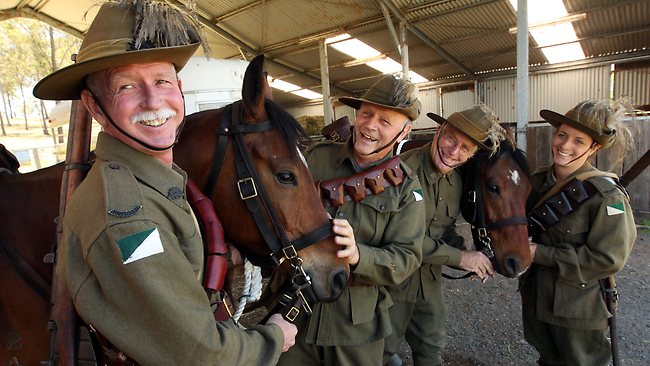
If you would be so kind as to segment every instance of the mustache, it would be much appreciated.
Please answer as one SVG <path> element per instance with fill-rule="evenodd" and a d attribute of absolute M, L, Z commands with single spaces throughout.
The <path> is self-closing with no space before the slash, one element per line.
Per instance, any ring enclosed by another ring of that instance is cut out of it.
<path fill-rule="evenodd" d="M 168 108 L 164 108 L 154 111 L 146 111 L 140 112 L 130 117 L 130 121 L 134 124 L 145 121 L 149 121 L 161 119 L 166 119 L 171 118 L 176 116 L 176 112 L 173 110 Z"/>

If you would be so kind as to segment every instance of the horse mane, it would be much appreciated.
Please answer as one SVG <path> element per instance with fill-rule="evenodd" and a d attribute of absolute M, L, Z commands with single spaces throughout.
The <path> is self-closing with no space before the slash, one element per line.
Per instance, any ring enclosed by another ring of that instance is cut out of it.
<path fill-rule="evenodd" d="M 291 114 L 288 113 L 272 100 L 266 98 L 265 103 L 266 111 L 273 126 L 276 128 L 287 143 L 289 147 L 302 147 L 307 146 L 311 139 L 304 129 Z M 296 158 L 298 158 L 298 150 L 290 148 L 291 153 Z"/>

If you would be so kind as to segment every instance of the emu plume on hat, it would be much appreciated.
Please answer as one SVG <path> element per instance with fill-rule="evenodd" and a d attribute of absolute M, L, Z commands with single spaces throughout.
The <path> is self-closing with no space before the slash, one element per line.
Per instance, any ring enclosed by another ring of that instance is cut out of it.
<path fill-rule="evenodd" d="M 169 62 L 175 66 L 176 71 L 180 71 L 201 44 L 207 49 L 197 21 L 189 12 L 178 9 L 163 1 L 153 0 L 121 0 L 107 2 L 102 5 L 88 30 L 73 64 L 52 73 L 40 80 L 34 88 L 33 95 L 41 99 L 58 100 L 79 99 L 81 91 L 85 86 L 85 77 L 94 72 L 132 64 L 160 62 Z"/>
<path fill-rule="evenodd" d="M 617 112 L 613 109 L 609 103 L 605 103 L 594 100 L 587 100 L 580 103 L 563 115 L 553 111 L 545 110 L 540 110 L 540 116 L 551 124 L 556 128 L 563 124 L 566 124 L 583 132 L 591 137 L 605 149 L 612 145 L 616 138 L 616 129 L 612 126 L 616 125 L 613 120 L 619 118 Z"/>
<path fill-rule="evenodd" d="M 484 105 L 477 105 L 461 111 L 453 113 L 445 119 L 441 116 L 437 114 L 429 112 L 427 116 L 440 124 L 448 123 L 454 126 L 477 144 L 482 150 L 492 151 L 497 149 L 501 140 L 505 139 L 505 133 L 498 123 L 498 118 L 490 108 Z"/>
<path fill-rule="evenodd" d="M 421 103 L 418 97 L 417 87 L 408 80 L 398 78 L 392 75 L 384 75 L 368 89 L 364 95 L 360 98 L 352 97 L 341 97 L 338 100 L 347 105 L 358 110 L 362 103 L 369 103 L 395 110 L 405 115 L 412 121 L 417 119 L 421 110 Z"/>

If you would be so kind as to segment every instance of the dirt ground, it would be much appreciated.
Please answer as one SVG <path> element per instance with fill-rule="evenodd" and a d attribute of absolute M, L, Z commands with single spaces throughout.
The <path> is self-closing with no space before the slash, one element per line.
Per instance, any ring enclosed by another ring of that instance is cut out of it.
<path fill-rule="evenodd" d="M 448 311 L 447 320 L 448 343 L 443 355 L 446 366 L 535 365 L 539 354 L 524 341 L 521 320 L 521 307 L 516 280 L 499 276 L 495 279 L 482 284 L 478 281 L 462 280 L 446 280 L 445 299 Z M 650 229 L 638 230 L 638 237 L 629 260 L 624 269 L 617 274 L 617 284 L 620 296 L 619 308 L 617 313 L 621 364 L 627 366 L 645 366 L 650 364 L 650 314 L 649 310 L 650 296 L 650 264 L 647 259 L 650 255 Z M 411 366 L 412 362 L 408 345 L 404 342 L 402 346 L 402 358 L 405 366 Z M 445 273 L 457 275 L 459 272 L 446 268 Z"/>
<path fill-rule="evenodd" d="M 499 276 L 485 284 L 470 280 L 446 280 L 445 299 L 448 311 L 447 322 L 448 344 L 443 353 L 446 366 L 522 366 L 535 365 L 538 357 L 536 350 L 524 341 L 521 320 L 521 307 L 516 280 Z M 619 307 L 617 315 L 621 364 L 625 366 L 650 366 L 650 261 L 650 228 L 638 229 L 638 237 L 629 260 L 624 269 L 617 274 L 617 281 L 620 298 Z M 409 346 L 403 341 L 401 356 L 404 366 L 413 366 Z M 263 313 L 258 312 L 245 316 L 244 324 L 261 319 Z M 469 239 L 469 227 L 466 223 L 459 225 L 459 232 Z M 463 273 L 445 267 L 445 273 L 458 276 Z"/>

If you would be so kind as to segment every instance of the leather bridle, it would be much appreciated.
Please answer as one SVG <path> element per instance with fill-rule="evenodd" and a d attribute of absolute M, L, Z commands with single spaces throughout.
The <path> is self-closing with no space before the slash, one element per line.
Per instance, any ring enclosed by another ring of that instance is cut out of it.
<path fill-rule="evenodd" d="M 267 256 L 257 256 L 246 252 L 246 257 L 254 264 L 261 267 L 279 267 L 285 260 L 291 264 L 292 274 L 283 287 L 284 291 L 282 296 L 288 307 L 287 313 L 283 315 L 289 320 L 294 320 L 302 308 L 308 313 L 312 313 L 309 303 L 302 292 L 311 286 L 311 280 L 302 267 L 303 262 L 297 253 L 301 250 L 333 235 L 332 228 L 329 222 L 321 227 L 302 237 L 292 241 L 288 237 L 281 222 L 272 205 L 268 194 L 263 185 L 244 139 L 244 134 L 262 132 L 275 128 L 271 121 L 260 122 L 249 124 L 241 124 L 242 116 L 241 100 L 224 108 L 222 112 L 221 123 L 217 130 L 218 138 L 210 173 L 203 189 L 204 194 L 210 198 L 222 165 L 229 138 L 234 137 L 234 158 L 237 175 L 237 185 L 240 196 L 249 211 L 271 254 Z"/>
<path fill-rule="evenodd" d="M 481 187 L 480 171 L 481 161 L 486 160 L 484 155 L 489 154 L 489 152 L 480 152 L 472 159 L 467 168 L 468 174 L 464 179 L 466 185 L 473 184 L 470 189 L 464 188 L 461 208 L 462 214 L 465 219 L 471 226 L 471 230 L 476 248 L 489 258 L 495 268 L 499 268 L 494 251 L 491 246 L 490 231 L 500 228 L 516 225 L 528 225 L 527 217 L 523 216 L 513 216 L 494 221 L 487 221 L 484 212 L 484 206 Z M 491 159 L 498 159 L 498 154 Z"/>

